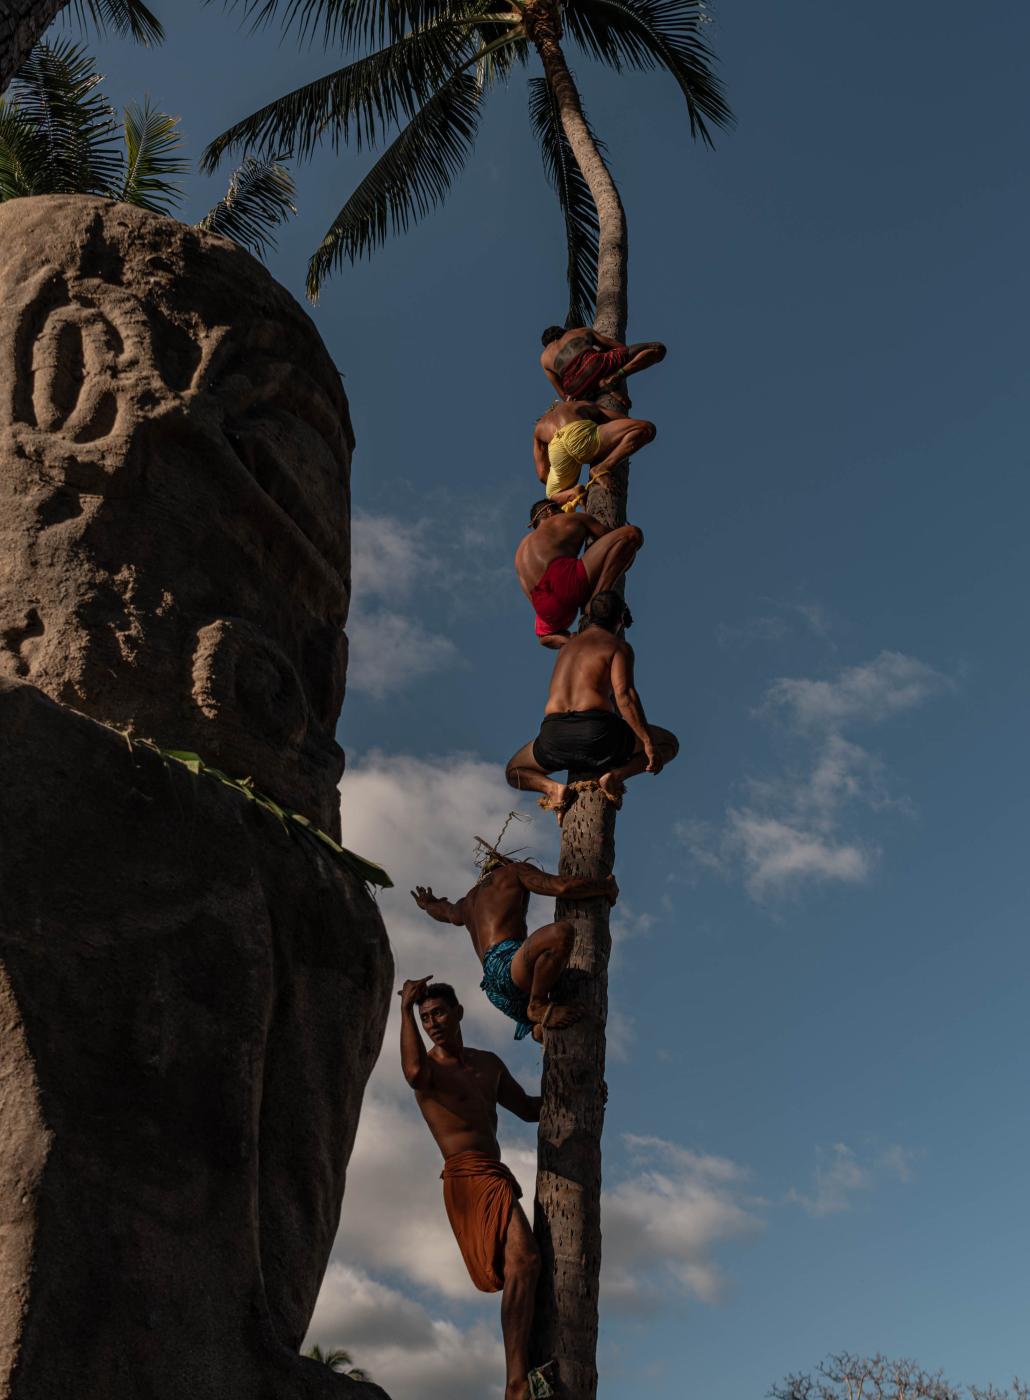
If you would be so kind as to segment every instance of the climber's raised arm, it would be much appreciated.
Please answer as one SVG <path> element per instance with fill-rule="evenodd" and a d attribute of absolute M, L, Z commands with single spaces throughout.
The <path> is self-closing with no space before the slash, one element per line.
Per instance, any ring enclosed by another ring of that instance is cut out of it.
<path fill-rule="evenodd" d="M 411 893 L 418 907 L 427 913 L 436 921 L 464 927 L 466 922 L 464 904 L 464 898 L 455 904 L 444 898 L 437 898 L 430 888 L 417 886 Z"/>
<path fill-rule="evenodd" d="M 604 896 L 613 907 L 618 897 L 618 888 L 613 875 L 597 879 L 585 879 L 548 874 L 529 864 L 520 864 L 518 868 L 520 882 L 526 890 L 542 896 L 575 900 Z"/>
<path fill-rule="evenodd" d="M 406 980 L 399 994 L 402 1001 L 402 1011 L 400 1043 L 402 1071 L 409 1086 L 416 1090 L 423 1090 L 429 1086 L 432 1076 L 431 1067 L 417 1019 L 419 1003 L 424 999 L 427 985 L 431 980 L 431 976 Z"/>

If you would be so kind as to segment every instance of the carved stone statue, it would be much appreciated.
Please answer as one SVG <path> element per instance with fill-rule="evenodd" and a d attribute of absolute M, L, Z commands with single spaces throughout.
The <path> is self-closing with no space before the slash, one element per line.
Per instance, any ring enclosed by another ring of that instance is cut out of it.
<path fill-rule="evenodd" d="M 383 1395 L 297 1356 L 329 1256 L 364 1085 L 380 1048 L 393 972 L 388 943 L 374 900 L 330 850 L 234 789 L 125 739 L 147 739 L 166 750 L 189 750 L 336 836 L 343 755 L 333 737 L 344 691 L 349 570 L 349 416 L 337 373 L 307 315 L 255 260 L 231 243 L 121 204 L 67 195 L 0 205 L 0 1400 L 75 1394 L 81 1400 L 261 1400 Z"/>

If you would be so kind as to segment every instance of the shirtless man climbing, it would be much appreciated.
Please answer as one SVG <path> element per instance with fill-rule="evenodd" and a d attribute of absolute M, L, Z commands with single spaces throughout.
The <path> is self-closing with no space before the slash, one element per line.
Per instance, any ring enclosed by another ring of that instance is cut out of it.
<path fill-rule="evenodd" d="M 536 1284 L 540 1266 L 539 1251 L 526 1215 L 518 1202 L 522 1189 L 501 1161 L 497 1135 L 498 1103 L 526 1123 L 539 1122 L 541 1098 L 527 1094 L 494 1053 L 464 1046 L 461 1031 L 462 1009 L 452 987 L 423 978 L 405 981 L 402 989 L 401 1056 L 402 1070 L 444 1160 L 444 1201 L 448 1217 L 474 1285 L 483 1292 L 502 1291 L 501 1321 L 507 1372 L 504 1400 L 529 1400 L 528 1350 Z M 418 1021 L 433 1044 L 427 1054 Z"/>
<path fill-rule="evenodd" d="M 529 862 L 515 861 L 490 848 L 479 881 L 456 904 L 435 896 L 430 888 L 417 887 L 411 894 L 418 906 L 439 922 L 467 928 L 484 971 L 481 986 L 491 1003 L 517 1023 L 515 1038 L 520 1040 L 531 1032 L 540 1041 L 543 1027 L 558 1031 L 581 1018 L 579 1007 L 554 1004 L 549 998 L 570 957 L 575 933 L 570 923 L 561 921 L 543 926 L 527 937 L 526 917 L 530 893 L 572 900 L 603 897 L 613 906 L 619 893 L 613 875 L 596 881 L 547 874 Z"/>
<path fill-rule="evenodd" d="M 549 694 L 539 735 L 515 754 L 507 765 L 506 778 L 513 787 L 542 793 L 541 806 L 555 810 L 560 825 L 574 798 L 574 790 L 548 776 L 567 769 L 570 777 L 596 779 L 603 794 L 617 806 L 621 804 L 626 779 L 644 771 L 657 774 L 678 753 L 678 741 L 671 732 L 648 723 L 634 685 L 634 653 L 621 634 L 632 621 L 626 602 L 615 592 L 598 593 L 586 606 L 587 628 L 561 647 L 553 670 Z"/>
<path fill-rule="evenodd" d="M 656 437 L 656 426 L 649 421 L 633 419 L 581 399 L 556 405 L 536 422 L 533 444 L 534 463 L 539 480 L 544 483 L 546 496 L 561 507 L 585 495 L 586 489 L 578 486 L 582 465 L 591 464 L 590 482 L 598 481 L 603 488 L 610 489 L 609 473 Z"/>
<path fill-rule="evenodd" d="M 514 559 L 520 585 L 536 611 L 536 633 L 541 645 L 555 650 L 569 640 L 569 628 L 579 611 L 594 594 L 612 589 L 622 575 L 630 568 L 643 541 L 642 532 L 631 523 L 608 530 L 594 517 L 586 513 L 566 514 L 552 501 L 537 501 L 530 511 L 530 533 L 520 542 Z M 585 543 L 588 547 L 582 558 L 578 556 Z"/>
<path fill-rule="evenodd" d="M 657 342 L 640 343 L 627 346 L 586 327 L 567 329 L 552 325 L 542 335 L 543 351 L 540 362 L 544 372 L 562 400 L 596 398 L 600 393 L 625 391 L 623 378 L 660 362 L 666 356 L 666 346 Z"/>

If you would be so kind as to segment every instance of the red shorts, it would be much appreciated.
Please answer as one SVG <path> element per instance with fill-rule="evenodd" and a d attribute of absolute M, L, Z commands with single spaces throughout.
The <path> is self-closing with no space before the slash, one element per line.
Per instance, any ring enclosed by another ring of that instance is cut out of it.
<path fill-rule="evenodd" d="M 590 586 L 583 561 L 579 558 L 560 557 L 551 561 L 541 579 L 530 595 L 537 617 L 535 630 L 538 637 L 566 631 L 590 595 Z"/>
<path fill-rule="evenodd" d="M 613 349 L 584 351 L 566 366 L 559 378 L 563 391 L 570 399 L 591 398 L 597 393 L 600 381 L 618 373 L 631 357 L 630 349 L 624 345 Z"/>

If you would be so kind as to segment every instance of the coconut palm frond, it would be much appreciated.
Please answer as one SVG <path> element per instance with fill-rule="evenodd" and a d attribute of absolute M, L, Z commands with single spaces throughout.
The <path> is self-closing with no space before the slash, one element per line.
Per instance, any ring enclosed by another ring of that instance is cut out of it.
<path fill-rule="evenodd" d="M 37 193 L 37 184 L 46 170 L 47 144 L 37 127 L 20 113 L 16 107 L 0 98 L 0 202 Z"/>
<path fill-rule="evenodd" d="M 125 110 L 124 131 L 126 154 L 126 171 L 119 197 L 125 202 L 162 214 L 168 214 L 182 199 L 181 185 L 173 178 L 188 173 L 191 162 L 178 154 L 182 141 L 178 118 L 155 110 L 147 99 L 142 107 L 133 103 Z"/>
<path fill-rule="evenodd" d="M 120 127 L 114 112 L 97 88 L 103 79 L 94 69 L 93 62 L 80 46 L 63 41 L 53 44 L 38 44 L 11 84 L 9 104 L 38 131 L 42 144 L 41 163 L 35 174 L 33 193 L 88 193 L 111 195 L 119 188 L 122 159 Z"/>
<path fill-rule="evenodd" d="M 353 262 L 382 245 L 388 232 L 403 232 L 442 200 L 471 153 L 479 125 L 481 89 L 474 76 L 460 70 L 439 88 L 381 156 L 344 205 L 309 262 L 307 286 L 309 298 L 316 301 L 324 278 L 346 258 Z"/>
<path fill-rule="evenodd" d="M 231 127 L 209 144 L 202 157 L 201 168 L 210 173 L 227 150 L 245 148 L 260 151 L 289 151 L 295 158 L 306 159 L 327 133 L 334 149 L 353 137 L 357 145 L 375 145 L 392 125 L 411 119 L 455 69 L 455 60 L 470 59 L 475 51 L 469 24 L 447 19 L 413 33 L 368 56 L 284 95 Z"/>
<path fill-rule="evenodd" d="M 728 128 L 735 120 L 725 97 L 724 85 L 714 72 L 715 55 L 700 35 L 708 17 L 703 0 L 567 0 L 563 12 L 568 33 L 592 56 L 614 68 L 650 69 L 664 68 L 676 79 L 687 102 L 691 133 L 710 147 L 713 143 L 710 127 Z"/>
<path fill-rule="evenodd" d="M 385 38 L 395 39 L 411 28 L 421 27 L 452 11 L 450 0 L 367 0 L 225 0 L 227 7 L 242 9 L 255 28 L 263 27 L 279 16 L 283 32 L 296 27 L 301 42 L 314 42 L 319 38 L 324 47 L 346 46 L 357 41 L 380 42 Z"/>
<path fill-rule="evenodd" d="M 290 171 L 275 158 L 260 159 L 248 155 L 233 173 L 226 194 L 196 226 L 234 241 L 260 257 L 275 243 L 272 230 L 297 211 L 293 203 L 294 187 Z"/>
<path fill-rule="evenodd" d="M 130 37 L 139 43 L 147 46 L 162 42 L 164 38 L 163 27 L 157 17 L 139 0 L 73 0 L 72 9 L 81 26 L 85 26 L 89 20 L 100 33 L 111 32 Z"/>
<path fill-rule="evenodd" d="M 529 83 L 529 108 L 532 127 L 540 143 L 545 170 L 557 194 L 565 224 L 567 252 L 567 276 L 570 299 L 566 325 L 589 325 L 593 318 L 596 288 L 598 245 L 598 219 L 595 205 L 562 128 L 556 100 L 545 78 L 532 78 Z M 602 152 L 606 149 L 592 132 L 593 138 Z"/>

